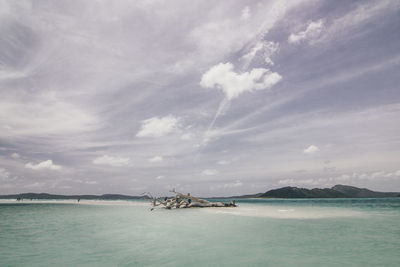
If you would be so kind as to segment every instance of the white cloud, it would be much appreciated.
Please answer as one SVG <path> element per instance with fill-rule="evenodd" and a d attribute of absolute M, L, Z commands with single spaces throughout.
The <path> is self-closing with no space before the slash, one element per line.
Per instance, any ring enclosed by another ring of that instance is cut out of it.
<path fill-rule="evenodd" d="M 150 162 L 153 163 L 161 162 L 163 161 L 163 157 L 159 156 L 155 156 L 147 160 Z"/>
<path fill-rule="evenodd" d="M 202 77 L 200 85 L 207 88 L 218 88 L 224 92 L 228 100 L 236 98 L 241 94 L 245 92 L 250 92 L 256 90 L 261 90 L 269 88 L 279 82 L 283 78 L 278 73 L 272 72 L 268 69 L 260 68 L 255 68 L 248 72 L 241 73 L 241 74 L 234 72 L 234 64 L 227 62 L 229 63 L 221 63 L 210 68 Z"/>
<path fill-rule="evenodd" d="M 206 176 L 210 176 L 215 175 L 219 173 L 217 170 L 213 169 L 207 169 L 202 171 L 202 175 Z"/>
<path fill-rule="evenodd" d="M 222 165 L 229 165 L 230 163 L 230 161 L 225 160 L 221 160 L 217 162 L 217 164 Z"/>
<path fill-rule="evenodd" d="M 12 158 L 16 159 L 20 158 L 20 155 L 17 153 L 12 153 L 11 156 Z"/>
<path fill-rule="evenodd" d="M 30 162 L 26 164 L 25 163 L 25 168 L 27 168 L 35 170 L 49 169 L 52 170 L 60 170 L 62 167 L 59 165 L 53 164 L 53 161 L 51 160 L 45 160 L 47 161 L 43 161 L 37 164 L 34 164 Z"/>
<path fill-rule="evenodd" d="M 258 41 L 250 50 L 250 51 L 241 57 L 240 60 L 244 61 L 244 69 L 247 69 L 250 64 L 254 58 L 258 54 L 259 56 L 262 52 L 264 59 L 265 63 L 272 66 L 274 65 L 274 63 L 271 58 L 272 55 L 276 53 L 279 49 L 279 43 L 275 42 L 267 41 Z"/>
<path fill-rule="evenodd" d="M 73 133 L 84 132 L 95 129 L 99 126 L 99 118 L 76 106 L 67 102 L 61 100 L 50 93 L 34 97 L 32 101 L 26 102 L 17 102 L 12 99 L 4 99 L 0 100 L 0 124 L 6 125 L 5 130 L 0 132 L 0 137 L 32 136 L 54 134 L 60 135 Z"/>
<path fill-rule="evenodd" d="M 105 155 L 103 155 L 103 156 L 95 158 L 93 161 L 94 164 L 99 165 L 107 165 L 119 167 L 128 165 L 130 160 L 129 158 L 117 157 Z"/>
<path fill-rule="evenodd" d="M 320 178 L 295 179 L 292 178 L 288 179 L 282 179 L 278 181 L 278 185 L 301 186 L 316 186 L 320 187 L 327 186 L 332 186 L 336 184 L 356 184 L 362 181 L 374 181 L 372 180 L 386 181 L 390 180 L 397 179 L 396 175 L 400 177 L 400 170 L 398 171 L 389 172 L 383 171 L 367 172 L 361 173 L 357 172 L 349 173 L 344 173 L 336 176 Z"/>
<path fill-rule="evenodd" d="M 224 184 L 223 188 L 224 187 L 225 188 L 230 188 L 239 187 L 243 185 L 243 183 L 239 180 L 237 180 L 233 183 L 228 183 Z"/>
<path fill-rule="evenodd" d="M 279 43 L 275 42 L 264 42 L 264 57 L 265 63 L 269 64 L 270 65 L 274 65 L 274 63 L 271 59 L 270 57 L 274 54 L 279 50 Z"/>
<path fill-rule="evenodd" d="M 139 131 L 136 136 L 139 137 L 159 137 L 164 136 L 174 131 L 178 128 L 179 128 L 179 123 L 180 119 L 179 117 L 175 117 L 171 115 L 169 115 L 164 117 L 158 118 L 160 117 L 155 117 L 148 119 L 142 121 L 142 125 L 140 130 Z"/>
<path fill-rule="evenodd" d="M 246 8 L 242 9 L 240 14 L 235 13 L 235 17 L 231 16 L 231 12 L 223 5 L 214 5 L 207 13 L 211 15 L 217 15 L 217 17 L 207 19 L 206 21 L 199 21 L 196 26 L 187 36 L 186 40 L 194 49 L 193 51 L 197 59 L 197 65 L 204 61 L 211 62 L 215 62 L 227 56 L 232 53 L 236 53 L 240 51 L 250 42 L 261 35 L 270 31 L 285 14 L 290 9 L 294 6 L 301 4 L 301 1 L 287 1 L 284 3 L 281 1 L 261 1 L 254 9 Z"/>
<path fill-rule="evenodd" d="M 375 172 L 370 175 L 370 179 L 375 179 L 381 177 L 385 175 L 385 172 L 383 171 L 378 171 L 376 172 Z"/>
<path fill-rule="evenodd" d="M 160 175 L 156 177 L 157 180 L 161 180 L 165 178 L 165 176 L 164 175 Z"/>
<path fill-rule="evenodd" d="M 322 181 L 319 179 L 296 179 L 290 178 L 292 179 L 283 179 L 278 181 L 278 184 L 281 185 L 291 186 L 302 185 L 317 185 Z"/>
<path fill-rule="evenodd" d="M 241 20 L 248 20 L 250 18 L 251 14 L 251 12 L 249 6 L 247 6 L 244 8 L 243 9 L 241 13 Z"/>
<path fill-rule="evenodd" d="M 305 30 L 300 32 L 291 34 L 288 39 L 289 43 L 298 43 L 304 40 L 310 43 L 328 42 L 338 38 L 347 37 L 358 28 L 366 23 L 390 12 L 392 12 L 398 9 L 399 5 L 396 1 L 383 1 L 371 1 L 357 5 L 357 7 L 351 10 L 342 16 L 334 18 L 331 20 L 323 21 L 322 19 L 314 22 L 310 22 Z"/>
<path fill-rule="evenodd" d="M 6 169 L 2 168 L 0 168 L 0 178 L 5 179 L 9 177 L 9 173 Z"/>
<path fill-rule="evenodd" d="M 391 172 L 384 171 L 380 170 L 381 171 L 369 172 L 361 173 L 355 172 L 351 174 L 343 174 L 339 176 L 329 178 L 330 181 L 337 181 L 352 180 L 356 181 L 357 180 L 370 180 L 368 181 L 377 180 L 386 180 L 397 179 L 396 175 L 397 176 L 400 176 L 400 170 Z"/>
<path fill-rule="evenodd" d="M 293 33 L 289 36 L 288 41 L 290 43 L 298 43 L 303 40 L 305 40 L 309 41 L 318 38 L 321 34 L 322 31 L 324 27 L 324 23 L 322 19 L 317 21 L 312 21 L 310 22 L 305 30 L 297 33 Z"/>
<path fill-rule="evenodd" d="M 368 22 L 378 17 L 394 11 L 399 9 L 399 3 L 396 1 L 383 1 L 370 1 L 359 5 L 354 9 L 345 14 L 344 16 L 333 19 L 321 36 L 315 42 L 324 42 L 332 40 L 342 36 L 346 36 L 349 33 Z"/>
<path fill-rule="evenodd" d="M 190 133 L 186 133 L 182 135 L 181 138 L 183 140 L 191 140 L 193 137 L 194 136 Z"/>
<path fill-rule="evenodd" d="M 320 150 L 317 146 L 311 145 L 302 152 L 305 154 L 313 154 L 319 152 Z"/>

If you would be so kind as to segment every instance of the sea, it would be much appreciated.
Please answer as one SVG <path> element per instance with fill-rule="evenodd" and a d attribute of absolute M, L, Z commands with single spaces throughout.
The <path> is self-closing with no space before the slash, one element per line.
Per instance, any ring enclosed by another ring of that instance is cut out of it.
<path fill-rule="evenodd" d="M 24 200 L 20 202 L 13 200 L 0 200 L 0 266 L 203 266 L 396 266 L 400 266 L 400 198 L 381 198 L 379 199 L 238 199 L 236 208 L 199 208 L 170 210 L 160 209 L 150 210 L 151 202 L 142 200 L 124 201 L 62 200 Z"/>

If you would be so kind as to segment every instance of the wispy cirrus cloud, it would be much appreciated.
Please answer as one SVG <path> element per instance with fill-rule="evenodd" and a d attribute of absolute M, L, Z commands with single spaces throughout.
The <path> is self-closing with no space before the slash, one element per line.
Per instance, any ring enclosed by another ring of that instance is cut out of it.
<path fill-rule="evenodd" d="M 322 19 L 317 21 L 312 21 L 308 24 L 306 29 L 297 33 L 291 33 L 288 39 L 289 43 L 298 43 L 302 41 L 311 41 L 318 38 L 321 34 L 323 30 L 324 26 L 324 23 Z"/>

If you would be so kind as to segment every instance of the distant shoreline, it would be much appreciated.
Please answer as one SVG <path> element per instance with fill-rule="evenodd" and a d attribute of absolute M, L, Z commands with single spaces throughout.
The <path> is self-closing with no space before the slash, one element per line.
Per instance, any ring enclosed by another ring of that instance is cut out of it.
<path fill-rule="evenodd" d="M 400 192 L 379 192 L 370 190 L 365 188 L 361 188 L 345 185 L 336 185 L 331 188 L 318 188 L 310 189 L 294 187 L 286 187 L 270 190 L 264 193 L 250 194 L 236 196 L 220 197 L 206 197 L 206 199 L 226 199 L 230 198 L 243 199 L 280 199 L 311 198 L 309 199 L 318 198 L 385 198 L 400 197 Z M 88 195 L 62 195 L 43 193 L 22 193 L 18 194 L 0 195 L 0 199 L 13 199 L 56 200 L 79 200 L 77 199 L 86 200 L 142 200 L 151 199 L 148 195 L 140 196 L 134 196 L 118 194 Z"/>

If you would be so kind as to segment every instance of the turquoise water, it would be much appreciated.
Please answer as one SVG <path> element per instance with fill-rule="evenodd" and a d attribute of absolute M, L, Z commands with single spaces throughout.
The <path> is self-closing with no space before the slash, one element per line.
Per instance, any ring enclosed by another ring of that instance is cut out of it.
<path fill-rule="evenodd" d="M 149 211 L 150 203 L 138 201 L 116 202 L 83 201 L 79 204 L 72 201 L 26 201 L 19 203 L 12 201 L 0 201 L 0 266 L 400 266 L 400 199 L 266 200 L 250 200 L 239 201 L 239 208 L 216 208 Z"/>

